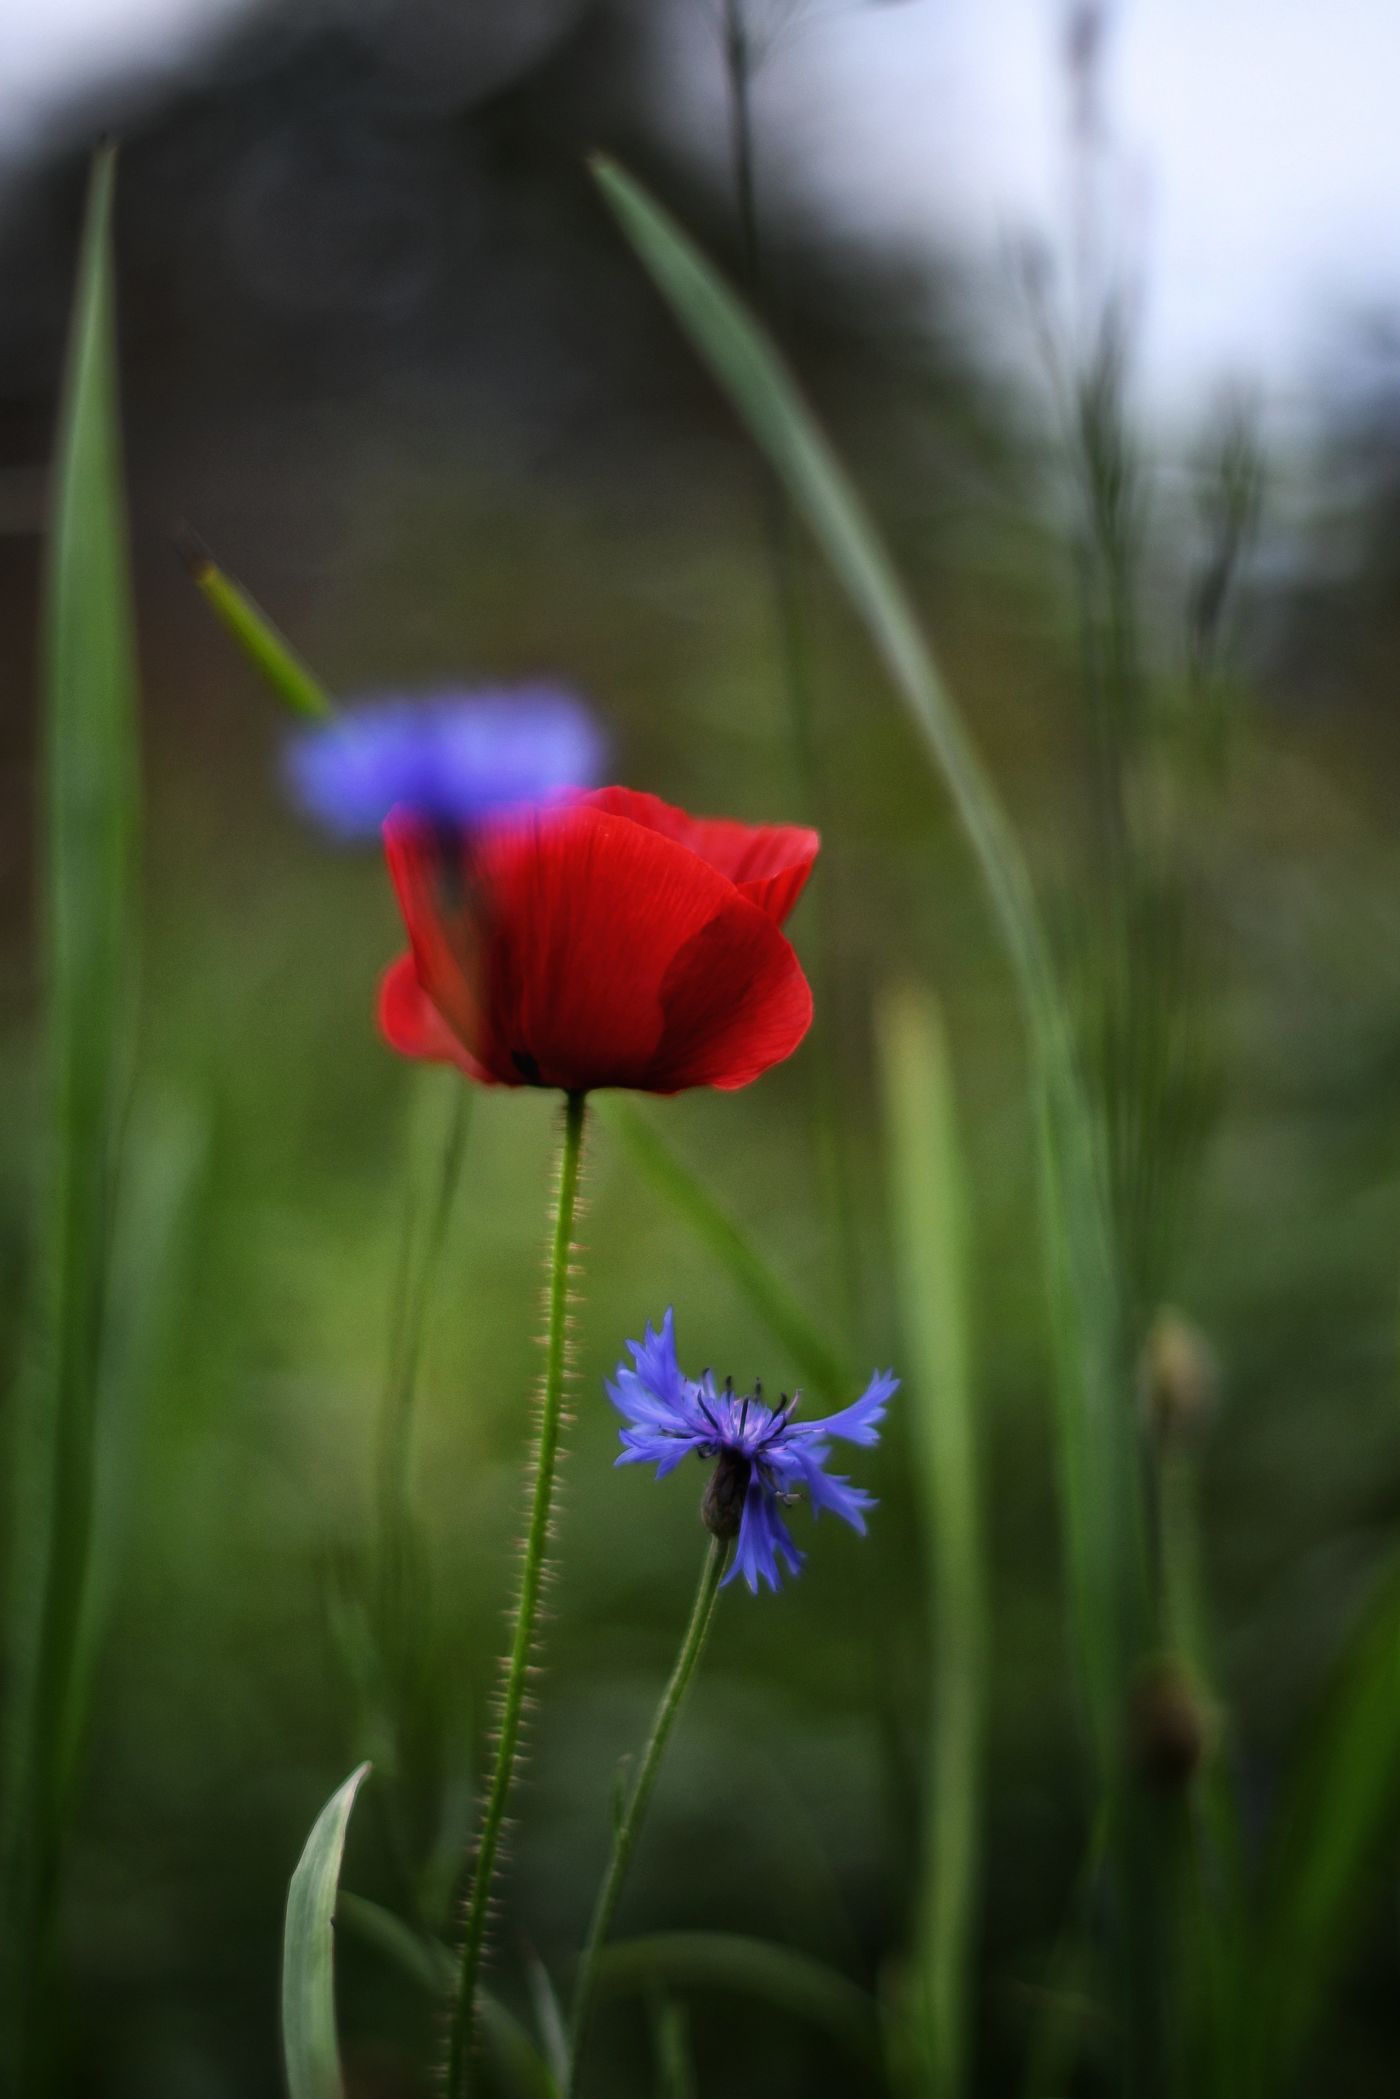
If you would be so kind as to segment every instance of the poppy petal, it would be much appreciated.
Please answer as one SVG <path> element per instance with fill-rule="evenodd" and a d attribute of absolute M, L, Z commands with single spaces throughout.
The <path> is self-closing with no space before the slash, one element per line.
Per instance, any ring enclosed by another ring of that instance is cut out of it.
<path fill-rule="evenodd" d="M 727 819 L 698 819 L 649 793 L 614 786 L 598 790 L 584 798 L 593 806 L 622 817 L 684 845 L 735 884 L 740 891 L 781 925 L 796 904 L 810 874 L 820 846 L 819 833 L 806 827 L 786 825 L 753 826 Z"/>
<path fill-rule="evenodd" d="M 742 1086 L 794 1049 L 810 1020 L 811 998 L 795 955 L 773 920 L 693 851 L 622 816 L 579 803 L 500 818 L 454 856 L 441 838 L 411 819 L 392 817 L 385 829 L 390 864 L 410 937 L 418 985 L 473 1063 L 495 1082 L 585 1090 L 609 1085 L 670 1092 L 695 1084 Z"/>
<path fill-rule="evenodd" d="M 491 1076 L 466 1050 L 421 985 L 413 954 L 404 954 L 391 964 L 382 978 L 379 999 L 380 1029 L 390 1046 L 406 1056 L 456 1065 L 481 1083 L 492 1083 Z"/>
<path fill-rule="evenodd" d="M 739 894 L 675 955 L 661 992 L 667 1022 L 650 1081 L 654 1090 L 672 1092 L 700 1084 L 731 1091 L 746 1085 L 794 1052 L 810 1027 L 813 1009 L 812 993 L 795 952 L 770 916 Z"/>
<path fill-rule="evenodd" d="M 489 1083 L 526 1084 L 502 1049 L 495 1026 L 489 982 L 490 934 L 475 858 L 464 836 L 444 833 L 406 813 L 397 812 L 384 823 L 386 858 L 410 940 L 417 982 L 467 1059 L 466 1067 Z"/>

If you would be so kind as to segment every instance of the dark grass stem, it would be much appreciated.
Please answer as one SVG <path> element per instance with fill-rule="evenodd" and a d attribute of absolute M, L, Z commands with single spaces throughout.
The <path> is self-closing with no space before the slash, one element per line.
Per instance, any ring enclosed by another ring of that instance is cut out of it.
<path fill-rule="evenodd" d="M 441 1144 L 432 1163 L 432 1183 L 426 1192 L 415 1188 L 408 1201 L 392 1317 L 389 1364 L 377 1426 L 376 1477 L 381 1575 L 390 1609 L 411 1522 L 411 1490 L 417 1387 L 428 1313 L 437 1281 L 460 1174 L 470 1118 L 471 1093 L 454 1074 Z"/>
<path fill-rule="evenodd" d="M 386 1775 L 398 1782 L 374 1789 L 405 1891 L 424 1922 L 439 1909 L 424 1861 L 433 1839 L 416 1814 L 414 1802 L 428 1803 L 439 1789 L 442 1708 L 434 1663 L 432 1575 L 425 1537 L 413 1500 L 419 1376 L 428 1327 L 461 1174 L 473 1094 L 456 1073 L 433 1075 L 433 1086 L 449 1088 L 445 1101 L 435 1096 L 422 1104 L 431 1114 L 427 1155 L 411 1162 L 391 1308 L 386 1370 L 373 1432 L 372 1483 L 374 1526 L 365 1597 L 373 1650 L 375 1722 L 385 1746 Z"/>
<path fill-rule="evenodd" d="M 809 1072 L 820 1182 L 829 1223 L 830 1249 L 840 1295 L 843 1331 L 848 1344 L 859 1344 L 863 1297 L 853 1172 L 844 1106 L 851 1096 L 840 1075 L 839 933 L 835 884 L 829 879 L 819 887 L 816 903 L 817 1005 L 827 1019 L 813 1031 Z M 765 466 L 762 471 L 762 529 L 796 784 L 804 816 L 820 831 L 830 855 L 831 811 L 818 746 L 808 621 L 792 507 L 776 475 Z M 772 303 L 760 223 L 752 89 L 757 56 L 745 0 L 723 0 L 722 38 L 729 108 L 732 173 L 745 279 L 756 311 L 771 314 Z"/>
<path fill-rule="evenodd" d="M 587 1100 L 581 1092 L 566 1097 L 548 1271 L 548 1316 L 545 1371 L 540 1396 L 537 1433 L 530 1460 L 528 1525 L 523 1550 L 511 1648 L 506 1663 L 495 1751 L 466 1908 L 449 2042 L 447 2088 L 449 2099 L 463 2099 L 472 2083 L 479 2012 L 478 1989 L 484 1957 L 495 1873 L 518 1757 L 527 1683 L 531 1668 L 553 1521 L 556 1477 L 564 1416 L 573 1229 L 577 1207 Z"/>
<path fill-rule="evenodd" d="M 729 1552 L 729 1541 L 715 1536 L 709 1543 L 691 1615 L 672 1673 L 661 1698 L 634 1784 L 617 1820 L 608 1864 L 599 1890 L 577 1974 L 571 2008 L 563 2099 L 577 2099 L 582 2059 L 598 1982 L 599 1963 L 664 1753 L 708 1637 Z"/>

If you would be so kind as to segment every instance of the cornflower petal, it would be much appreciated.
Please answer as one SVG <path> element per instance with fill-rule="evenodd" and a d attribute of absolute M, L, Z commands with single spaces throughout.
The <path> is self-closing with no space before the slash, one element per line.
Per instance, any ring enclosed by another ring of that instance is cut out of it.
<path fill-rule="evenodd" d="M 899 1380 L 891 1370 L 875 1375 L 863 1395 L 848 1407 L 831 1416 L 814 1420 L 792 1422 L 792 1433 L 799 1439 L 822 1439 L 833 1436 L 856 1444 L 872 1445 L 879 1440 L 878 1432 L 891 1398 L 899 1386 Z"/>
<path fill-rule="evenodd" d="M 796 1575 L 804 1562 L 782 1515 L 785 1503 L 805 1495 L 815 1516 L 827 1510 L 862 1535 L 875 1498 L 846 1478 L 826 1471 L 833 1435 L 864 1446 L 878 1442 L 879 1425 L 899 1381 L 890 1373 L 877 1373 L 859 1400 L 825 1420 L 797 1423 L 786 1400 L 774 1411 L 757 1394 L 736 1394 L 728 1383 L 721 1392 L 708 1370 L 698 1382 L 686 1378 L 677 1360 L 673 1310 L 669 1307 L 659 1330 L 648 1325 L 642 1342 L 627 1342 L 633 1365 L 622 1364 L 605 1389 L 628 1424 L 620 1433 L 623 1449 L 616 1464 L 655 1463 L 657 1479 L 667 1476 L 692 1452 L 715 1461 L 715 1471 L 704 1501 L 704 1518 L 717 1537 L 736 1537 L 734 1557 L 724 1581 L 742 1578 L 754 1594 L 763 1584 L 776 1591 L 784 1571 Z"/>
<path fill-rule="evenodd" d="M 722 1586 L 741 1576 L 752 1593 L 757 1594 L 761 1581 L 776 1593 L 781 1583 L 781 1562 L 793 1576 L 799 1573 L 806 1558 L 793 1543 L 772 1491 L 766 1490 L 756 1472 L 751 1478 L 745 1498 L 735 1554 Z"/>
<path fill-rule="evenodd" d="M 502 809 L 553 804 L 589 789 L 602 769 L 604 738 L 589 710 L 571 693 L 549 684 L 471 692 L 454 691 L 362 701 L 295 735 L 286 746 L 284 769 L 288 788 L 303 812 L 336 837 L 346 841 L 377 838 L 384 820 L 398 807 L 437 827 L 469 829 Z"/>

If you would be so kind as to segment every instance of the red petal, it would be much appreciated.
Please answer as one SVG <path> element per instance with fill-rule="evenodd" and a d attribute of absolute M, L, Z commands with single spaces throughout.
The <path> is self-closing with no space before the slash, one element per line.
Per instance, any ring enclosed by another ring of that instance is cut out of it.
<path fill-rule="evenodd" d="M 819 833 L 808 828 L 784 825 L 752 826 L 726 819 L 698 819 L 650 794 L 617 786 L 596 791 L 585 798 L 591 805 L 619 815 L 688 847 L 732 882 L 780 925 L 786 920 L 807 882 L 820 846 Z"/>
<path fill-rule="evenodd" d="M 413 955 L 405 954 L 390 965 L 380 982 L 379 1017 L 381 1030 L 389 1044 L 403 1055 L 438 1062 L 453 1063 L 480 1082 L 491 1083 L 490 1074 L 468 1053 L 422 987 Z"/>
<path fill-rule="evenodd" d="M 386 856 L 411 943 L 416 983 L 460 1049 L 456 1060 L 485 1080 L 508 1084 L 527 1083 L 503 1054 L 491 1021 L 486 943 L 477 897 L 475 864 L 468 859 L 465 838 L 447 840 L 416 818 L 391 816 L 384 826 Z M 435 1051 L 409 1049 L 408 1054 L 436 1055 Z M 387 1015 L 381 1002 L 381 1020 L 387 1032 Z"/>
<path fill-rule="evenodd" d="M 810 1016 L 810 996 L 795 956 L 773 920 L 691 850 L 626 818 L 583 804 L 505 818 L 483 833 L 459 867 L 443 866 L 441 844 L 420 826 L 392 818 L 386 829 L 390 863 L 413 945 L 416 980 L 444 1024 L 490 1079 L 582 1090 L 607 1085 L 671 1092 L 693 1084 L 741 1086 L 796 1047 Z"/>
<path fill-rule="evenodd" d="M 812 1023 L 812 992 L 793 948 L 762 908 L 738 896 L 676 955 L 661 994 L 667 1022 L 651 1081 L 653 1090 L 670 1092 L 704 1083 L 728 1091 L 746 1085 L 795 1051 Z"/>

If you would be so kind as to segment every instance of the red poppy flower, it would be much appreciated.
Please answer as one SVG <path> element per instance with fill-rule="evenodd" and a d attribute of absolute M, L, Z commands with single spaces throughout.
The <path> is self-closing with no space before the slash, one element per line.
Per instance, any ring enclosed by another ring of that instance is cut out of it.
<path fill-rule="evenodd" d="M 698 1084 L 730 1089 L 748 1084 L 795 1049 L 811 1023 L 812 993 L 781 926 L 810 874 L 820 840 L 809 830 L 696 819 L 648 795 L 611 787 L 559 807 L 501 816 L 473 834 L 449 836 L 401 812 L 384 826 L 388 861 L 412 947 L 386 974 L 380 1000 L 381 1029 L 392 1046 L 407 1055 L 455 1063 L 481 1083 L 583 1091 L 608 1085 L 670 1094 Z"/>

